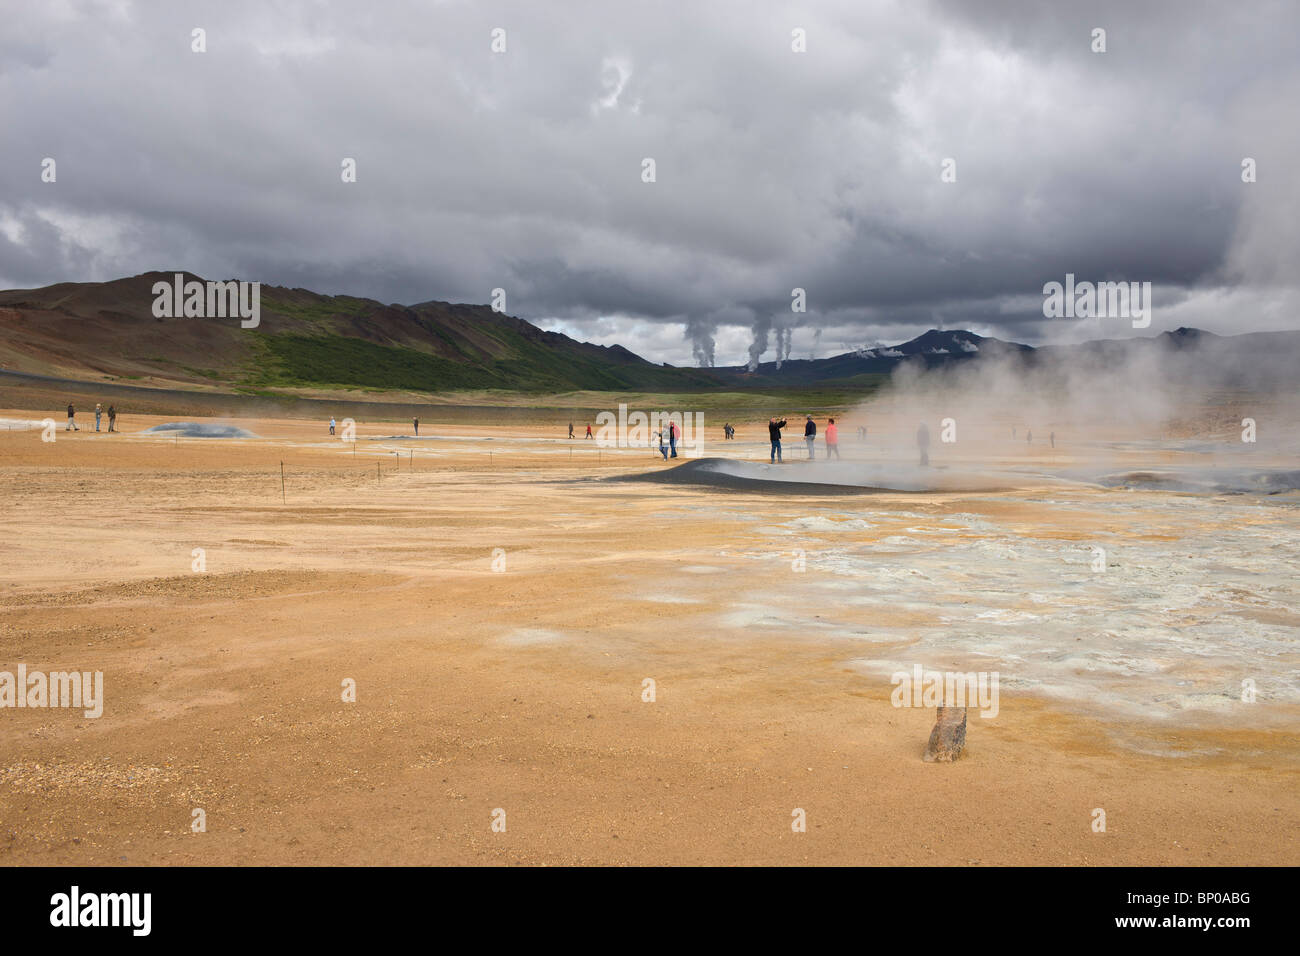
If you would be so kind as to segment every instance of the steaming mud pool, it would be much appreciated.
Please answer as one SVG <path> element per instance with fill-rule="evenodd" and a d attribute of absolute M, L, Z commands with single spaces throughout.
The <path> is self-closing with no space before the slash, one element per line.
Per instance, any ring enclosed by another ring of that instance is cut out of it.
<path fill-rule="evenodd" d="M 730 599 L 711 625 L 721 630 L 842 640 L 853 667 L 884 678 L 919 665 L 933 670 L 998 671 L 1002 692 L 1025 691 L 1087 710 L 1131 719 L 1264 726 L 1293 719 L 1300 710 L 1300 591 L 1296 588 L 1300 535 L 1299 472 L 1282 467 L 1195 471 L 1171 465 L 1154 472 L 1119 469 L 1049 474 L 1031 469 L 924 468 L 906 462 L 777 464 L 707 458 L 630 479 L 732 492 L 711 497 L 713 518 L 728 515 L 768 544 L 684 567 L 672 589 L 672 603 L 714 603 L 720 586 Z M 807 576 L 775 586 L 762 573 L 789 571 Z M 762 577 L 759 587 L 734 586 Z"/>

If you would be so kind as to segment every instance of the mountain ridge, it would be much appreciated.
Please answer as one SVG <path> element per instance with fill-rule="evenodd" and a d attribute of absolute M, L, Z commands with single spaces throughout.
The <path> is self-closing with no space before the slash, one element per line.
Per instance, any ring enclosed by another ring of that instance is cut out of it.
<path fill-rule="evenodd" d="M 483 305 L 428 300 L 412 305 L 270 285 L 261 285 L 261 323 L 256 329 L 241 329 L 236 319 L 157 318 L 152 314 L 154 282 L 172 283 L 176 273 L 156 271 L 97 283 L 58 283 L 41 288 L 0 290 L 0 369 L 68 378 L 98 376 L 194 386 L 257 389 L 292 387 L 384 389 L 424 392 L 467 390 L 557 391 L 582 390 L 705 391 L 730 389 L 873 386 L 905 361 L 929 369 L 981 357 L 1012 356 L 1030 362 L 1065 356 L 1084 356 L 1096 361 L 1150 347 L 1193 354 L 1250 338 L 1263 351 L 1300 351 L 1300 331 L 1223 336 L 1186 327 L 1141 339 L 1102 339 L 1076 345 L 1035 347 L 981 335 L 964 329 L 931 329 L 899 345 L 858 349 L 825 358 L 760 362 L 753 370 L 744 365 L 692 368 L 653 363 L 624 346 L 582 342 Z M 181 272 L 184 281 L 207 281 L 193 273 Z"/>

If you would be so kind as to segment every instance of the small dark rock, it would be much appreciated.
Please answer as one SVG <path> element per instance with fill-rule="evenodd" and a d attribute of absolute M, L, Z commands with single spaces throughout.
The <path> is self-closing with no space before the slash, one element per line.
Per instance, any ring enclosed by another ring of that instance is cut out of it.
<path fill-rule="evenodd" d="M 967 716 L 966 708 L 940 707 L 937 712 L 937 719 L 928 741 L 923 758 L 924 762 L 951 762 L 959 758 L 964 750 Z"/>

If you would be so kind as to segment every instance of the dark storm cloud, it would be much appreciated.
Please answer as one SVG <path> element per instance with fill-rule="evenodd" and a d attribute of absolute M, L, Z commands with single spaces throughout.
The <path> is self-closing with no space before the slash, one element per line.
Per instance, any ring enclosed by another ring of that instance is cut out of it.
<path fill-rule="evenodd" d="M 129 3 L 36 4 L 8 13 L 0 49 L 0 284 L 19 287 L 178 268 L 406 303 L 437 299 L 483 302 L 500 286 L 512 312 L 551 328 L 628 346 L 660 361 L 742 363 L 762 333 L 794 357 L 909 337 L 937 323 L 1030 342 L 1077 336 L 1086 328 L 1043 319 L 1041 285 L 1064 276 L 1153 282 L 1157 291 L 1154 330 L 1185 323 L 1224 332 L 1295 326 L 1296 142 L 1293 117 L 1300 74 L 1292 44 L 1300 19 L 1294 4 L 1091 3 L 1086 11 L 1027 2 L 777 5 L 713 4 Z M 808 313 L 790 313 L 791 288 L 807 289 Z M 1240 161 L 1257 158 L 1259 182 L 1241 183 Z M 57 159 L 58 183 L 40 182 L 42 158 Z M 340 182 L 342 158 L 357 159 L 358 183 Z M 192 28 L 207 30 L 207 53 L 190 52 Z M 492 28 L 506 29 L 506 53 L 490 52 Z M 807 30 L 807 53 L 791 52 L 793 28 Z M 1106 29 L 1107 53 L 1090 51 L 1093 28 Z M 657 182 L 641 182 L 642 158 L 655 158 Z M 939 180 L 944 159 L 956 160 L 956 183 Z"/>

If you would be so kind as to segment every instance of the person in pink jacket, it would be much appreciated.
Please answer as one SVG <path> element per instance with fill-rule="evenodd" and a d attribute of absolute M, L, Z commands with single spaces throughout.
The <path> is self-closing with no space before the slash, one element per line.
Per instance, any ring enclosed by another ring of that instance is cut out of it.
<path fill-rule="evenodd" d="M 838 432 L 834 417 L 830 419 L 825 431 L 825 440 L 827 451 L 827 460 L 833 455 L 839 460 L 840 456 L 838 450 Z"/>

